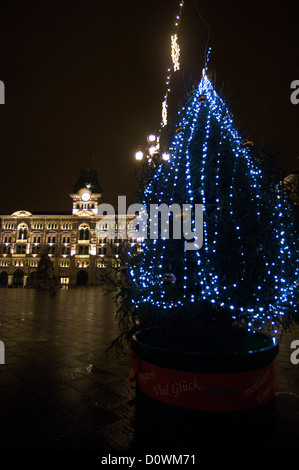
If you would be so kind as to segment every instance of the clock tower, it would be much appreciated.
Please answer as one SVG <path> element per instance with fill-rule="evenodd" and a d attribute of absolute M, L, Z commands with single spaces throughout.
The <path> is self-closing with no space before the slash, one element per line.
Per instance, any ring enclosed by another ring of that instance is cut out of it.
<path fill-rule="evenodd" d="M 86 169 L 81 171 L 81 175 L 74 186 L 74 193 L 70 194 L 71 199 L 72 198 L 73 204 L 72 215 L 96 215 L 99 202 L 102 195 L 102 190 L 98 182 L 97 173 L 95 169 Z"/>

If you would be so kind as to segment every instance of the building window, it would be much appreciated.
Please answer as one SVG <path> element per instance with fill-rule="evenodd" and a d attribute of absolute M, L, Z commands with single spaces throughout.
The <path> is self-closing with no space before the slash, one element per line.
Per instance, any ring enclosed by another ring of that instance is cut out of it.
<path fill-rule="evenodd" d="M 81 225 L 79 228 L 79 240 L 89 240 L 89 226 L 87 225 Z"/>
<path fill-rule="evenodd" d="M 8 267 L 9 265 L 9 260 L 4 259 L 6 260 L 1 260 L 0 262 L 0 266 L 3 267 Z"/>
<path fill-rule="evenodd" d="M 101 255 L 106 255 L 106 247 L 104 246 L 102 246 L 98 248 L 98 254 Z"/>
<path fill-rule="evenodd" d="M 47 243 L 56 243 L 56 236 L 54 235 L 49 235 L 47 238 Z"/>
<path fill-rule="evenodd" d="M 35 230 L 39 230 L 43 229 L 43 224 L 40 222 L 34 222 L 32 228 Z"/>
<path fill-rule="evenodd" d="M 20 224 L 18 227 L 18 234 L 17 239 L 22 240 L 27 240 L 28 234 L 28 228 L 26 224 Z"/>
<path fill-rule="evenodd" d="M 16 253 L 19 254 L 26 254 L 26 244 L 17 244 L 16 247 Z"/>
<path fill-rule="evenodd" d="M 32 242 L 35 243 L 40 243 L 41 241 L 41 237 L 40 235 L 37 235 L 33 236 Z"/>
<path fill-rule="evenodd" d="M 70 262 L 65 260 L 61 260 L 60 263 L 60 267 L 62 267 L 66 268 L 70 266 Z"/>
<path fill-rule="evenodd" d="M 40 252 L 40 246 L 36 245 L 38 246 L 33 245 L 35 246 L 32 246 L 32 254 L 39 254 Z"/>
<path fill-rule="evenodd" d="M 9 230 L 13 230 L 15 227 L 13 223 L 9 222 L 6 222 L 3 224 L 3 228 Z"/>
<path fill-rule="evenodd" d="M 63 236 L 62 239 L 62 243 L 67 244 L 71 243 L 70 242 L 70 236 Z"/>
<path fill-rule="evenodd" d="M 70 255 L 70 246 L 62 246 L 61 251 L 63 255 Z"/>
<path fill-rule="evenodd" d="M 108 224 L 106 223 L 98 223 L 97 225 L 99 230 L 104 231 L 108 231 Z"/>
<path fill-rule="evenodd" d="M 82 245 L 78 246 L 78 254 L 81 255 L 88 255 L 89 253 L 89 247 L 86 245 Z"/>
<path fill-rule="evenodd" d="M 7 245 L 4 245 L 3 248 L 3 254 L 10 254 L 11 252 L 11 246 Z"/>
<path fill-rule="evenodd" d="M 57 230 L 58 228 L 58 223 L 54 222 L 51 222 L 47 224 L 47 229 L 50 230 Z"/>
<path fill-rule="evenodd" d="M 10 236 L 5 236 L 4 239 L 4 243 L 11 243 L 12 239 L 12 237 Z"/>
<path fill-rule="evenodd" d="M 87 261 L 78 261 L 77 263 L 77 267 L 80 268 L 88 268 L 89 266 L 89 262 Z"/>
<path fill-rule="evenodd" d="M 15 267 L 24 267 L 24 260 L 15 260 L 15 264 L 14 262 Z"/>
<path fill-rule="evenodd" d="M 72 228 L 72 224 L 68 223 L 62 223 L 61 227 L 63 231 L 64 230 L 71 230 Z"/>

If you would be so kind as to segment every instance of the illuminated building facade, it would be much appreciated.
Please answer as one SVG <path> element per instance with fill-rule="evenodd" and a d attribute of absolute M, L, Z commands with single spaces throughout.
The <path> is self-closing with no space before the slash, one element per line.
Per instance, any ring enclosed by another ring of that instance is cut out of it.
<path fill-rule="evenodd" d="M 102 278 L 105 267 L 105 257 L 109 256 L 109 239 L 96 237 L 96 224 L 100 222 L 103 216 L 97 214 L 97 209 L 101 199 L 102 191 L 97 179 L 96 170 L 88 169 L 82 171 L 80 177 L 74 187 L 74 191 L 70 196 L 72 200 L 72 212 L 47 214 L 37 213 L 33 214 L 25 210 L 19 210 L 10 215 L 1 215 L 0 242 L 0 286 L 5 287 L 19 287 L 30 286 L 40 261 L 42 253 L 46 252 L 53 263 L 54 275 L 58 277 L 62 286 L 93 285 L 99 284 Z M 130 224 L 130 217 L 126 217 L 126 223 Z M 114 243 L 117 242 L 117 231 Z"/>

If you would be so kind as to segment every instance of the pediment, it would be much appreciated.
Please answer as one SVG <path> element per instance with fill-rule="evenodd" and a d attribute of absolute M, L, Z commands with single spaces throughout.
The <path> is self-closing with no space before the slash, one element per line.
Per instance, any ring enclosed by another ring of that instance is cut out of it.
<path fill-rule="evenodd" d="M 80 217 L 92 216 L 94 217 L 95 215 L 93 211 L 91 210 L 85 210 L 87 209 L 81 210 L 81 209 L 77 211 L 76 212 L 74 215 Z"/>
<path fill-rule="evenodd" d="M 11 214 L 14 217 L 29 217 L 33 215 L 28 211 L 24 210 L 20 210 L 18 211 L 17 211 Z"/>

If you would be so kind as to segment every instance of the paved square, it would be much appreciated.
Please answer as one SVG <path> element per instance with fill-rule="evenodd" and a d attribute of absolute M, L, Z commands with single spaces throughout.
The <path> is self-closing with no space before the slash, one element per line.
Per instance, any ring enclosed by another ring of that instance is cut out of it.
<path fill-rule="evenodd" d="M 117 332 L 117 326 L 114 317 L 115 308 L 112 297 L 104 295 L 103 290 L 97 287 L 60 290 L 55 297 L 50 297 L 48 292 L 31 289 L 0 289 L 0 339 L 5 344 L 5 364 L 0 366 L 0 448 L 4 450 L 98 450 L 102 452 L 117 451 L 137 451 L 134 424 L 134 390 L 129 380 L 130 360 L 118 358 L 105 352 Z M 281 450 L 297 448 L 299 429 L 299 365 L 292 364 L 290 359 L 292 339 L 299 339 L 299 328 L 297 324 L 291 334 L 286 334 L 280 346 L 280 352 L 276 361 L 277 441 Z"/>
<path fill-rule="evenodd" d="M 0 337 L 5 345 L 5 365 L 0 366 L 0 407 L 1 411 L 0 444 L 1 449 L 127 449 L 133 438 L 133 429 L 132 418 L 134 413 L 132 384 L 128 381 L 130 366 L 130 361 L 126 359 L 118 359 L 111 353 L 107 354 L 106 349 L 117 333 L 117 327 L 114 320 L 115 307 L 111 296 L 105 296 L 100 288 L 79 288 L 59 291 L 55 297 L 50 297 L 48 292 L 29 289 L 0 289 Z"/>

